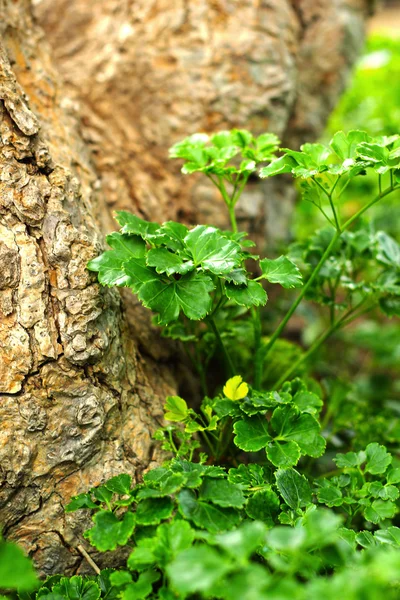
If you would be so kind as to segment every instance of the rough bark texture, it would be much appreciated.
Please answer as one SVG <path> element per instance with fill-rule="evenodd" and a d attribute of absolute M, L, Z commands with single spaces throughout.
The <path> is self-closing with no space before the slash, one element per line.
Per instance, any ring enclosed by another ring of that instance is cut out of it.
<path fill-rule="evenodd" d="M 121 311 L 119 295 L 114 291 L 101 288 L 85 267 L 88 260 L 100 251 L 103 238 L 95 214 L 104 203 L 104 196 L 78 132 L 74 108 L 66 98 L 49 61 L 48 50 L 40 30 L 31 22 L 28 3 L 5 0 L 0 6 L 2 45 L 0 51 L 0 377 L 0 497 L 0 519 L 6 535 L 23 543 L 45 573 L 79 570 L 82 557 L 74 550 L 83 526 L 79 519 L 65 517 L 63 506 L 70 496 L 122 471 L 137 472 L 148 466 L 153 458 L 151 434 L 161 417 L 161 405 L 171 379 L 166 369 L 139 355 Z M 146 374 L 151 371 L 150 384 Z"/>
<path fill-rule="evenodd" d="M 268 129 L 280 135 L 287 145 L 314 140 L 321 132 L 327 117 L 343 88 L 363 41 L 364 21 L 370 2 L 365 0 L 98 0 L 94 3 L 84 0 L 35 0 L 36 12 L 52 46 L 56 60 L 71 93 L 80 101 L 86 139 L 94 151 L 94 158 L 109 205 L 131 209 L 153 219 L 181 218 L 189 222 L 206 222 L 226 225 L 225 213 L 213 188 L 200 177 L 179 177 L 179 163 L 166 160 L 169 146 L 190 133 L 241 126 L 260 134 Z M 276 186 L 254 181 L 241 202 L 242 227 L 263 237 L 278 239 L 286 236 L 293 196 L 284 191 L 275 202 Z"/>
<path fill-rule="evenodd" d="M 29 0 L 0 0 L 0 271 L 0 443 L 0 519 L 7 535 L 23 543 L 45 573 L 78 571 L 83 568 L 76 548 L 84 523 L 79 515 L 65 516 L 62 508 L 69 497 L 123 470 L 136 474 L 154 460 L 151 433 L 160 419 L 162 400 L 174 384 L 168 364 L 168 353 L 130 297 L 121 304 L 118 293 L 99 287 L 84 266 L 102 247 L 102 232 L 112 227 L 109 208 L 126 208 L 153 219 L 180 218 L 189 222 L 197 220 L 223 224 L 222 210 L 212 190 L 197 178 L 181 179 L 178 165 L 167 162 L 167 148 L 188 133 L 243 125 L 257 133 L 270 128 L 290 143 L 317 135 L 344 82 L 361 43 L 366 0 L 241 0 L 97 0 L 35 0 L 36 13 L 47 34 L 72 101 L 67 98 L 51 63 L 43 34 L 31 18 Z M 286 219 L 288 195 L 255 182 L 242 201 L 242 217 L 249 229 L 263 233 L 278 230 L 280 217 Z M 79 135 L 76 116 L 80 110 L 86 146 Z M 266 204 L 272 193 L 281 201 Z"/>

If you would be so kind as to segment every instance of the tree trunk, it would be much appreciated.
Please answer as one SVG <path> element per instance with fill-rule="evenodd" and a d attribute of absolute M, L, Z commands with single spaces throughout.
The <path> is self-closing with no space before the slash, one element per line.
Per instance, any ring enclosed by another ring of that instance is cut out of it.
<path fill-rule="evenodd" d="M 225 224 L 213 191 L 198 178 L 181 179 L 178 165 L 167 161 L 167 147 L 191 132 L 241 126 L 258 133 L 267 129 L 277 132 L 287 143 L 317 136 L 341 89 L 361 43 L 366 0 L 333 1 L 329 0 L 202 0 L 134 0 L 35 0 L 35 12 L 46 32 L 72 101 L 68 99 L 50 61 L 47 43 L 31 14 L 28 0 L 0 0 L 0 145 L 0 409 L 0 518 L 7 536 L 24 544 L 44 573 L 71 573 L 83 569 L 76 547 L 86 522 L 78 513 L 67 517 L 62 508 L 72 496 L 123 470 L 137 475 L 155 459 L 151 434 L 161 421 L 163 399 L 175 386 L 169 348 L 157 336 L 132 296 L 124 294 L 122 304 L 116 291 L 100 288 L 84 265 L 103 248 L 103 233 L 113 226 L 108 208 L 130 209 L 149 218 L 163 220 L 169 218 Z M 245 227 L 260 234 L 276 229 L 280 217 L 287 226 L 286 212 L 275 201 L 273 218 L 266 202 L 272 188 L 254 182 L 242 201 L 242 217 Z M 81 139 L 76 115 L 80 111 L 85 144 Z"/>
<path fill-rule="evenodd" d="M 321 132 L 328 116 L 343 89 L 353 63 L 363 43 L 364 20 L 371 0 L 97 0 L 35 0 L 36 12 L 52 46 L 56 62 L 71 94 L 80 101 L 85 139 L 93 150 L 94 160 L 110 206 L 138 211 L 144 216 L 160 221 L 178 217 L 190 223 L 204 222 L 226 226 L 225 212 L 213 187 L 200 176 L 179 177 L 179 161 L 167 161 L 168 147 L 188 135 L 198 131 L 210 132 L 233 127 L 244 127 L 257 134 L 270 130 L 281 136 L 286 146 L 314 140 Z M 241 227 L 259 236 L 257 241 L 286 239 L 293 198 L 287 191 L 274 202 L 276 185 L 254 181 L 243 197 L 240 208 Z"/>
<path fill-rule="evenodd" d="M 24 544 L 44 573 L 76 571 L 82 558 L 74 548 L 85 524 L 64 514 L 63 506 L 71 496 L 123 471 L 137 474 L 153 461 L 152 432 L 161 420 L 163 399 L 173 385 L 172 375 L 162 364 L 137 352 L 137 345 L 122 312 L 118 292 L 99 286 L 85 267 L 88 260 L 103 248 L 103 235 L 97 218 L 105 204 L 104 195 L 78 131 L 74 107 L 66 97 L 49 60 L 48 50 L 42 34 L 31 19 L 28 2 L 5 1 L 0 8 L 2 44 L 0 52 L 0 127 L 1 143 L 0 218 L 0 402 L 0 520 L 7 536 Z"/>

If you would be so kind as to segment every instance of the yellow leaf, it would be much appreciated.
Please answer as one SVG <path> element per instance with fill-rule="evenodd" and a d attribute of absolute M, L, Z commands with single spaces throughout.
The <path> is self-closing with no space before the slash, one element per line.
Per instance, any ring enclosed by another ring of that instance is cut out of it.
<path fill-rule="evenodd" d="M 240 400 L 246 397 L 248 393 L 249 389 L 247 383 L 243 382 L 241 376 L 234 376 L 227 381 L 223 389 L 224 395 L 231 400 Z"/>

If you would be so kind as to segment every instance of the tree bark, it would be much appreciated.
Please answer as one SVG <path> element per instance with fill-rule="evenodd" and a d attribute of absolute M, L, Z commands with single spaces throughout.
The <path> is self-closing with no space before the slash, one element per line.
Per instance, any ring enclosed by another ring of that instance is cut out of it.
<path fill-rule="evenodd" d="M 0 129 L 1 143 L 0 170 L 0 433 L 0 519 L 7 537 L 18 540 L 33 556 L 43 573 L 63 572 L 70 573 L 79 569 L 82 558 L 75 549 L 85 523 L 74 515 L 70 519 L 62 509 L 70 497 L 120 472 L 139 473 L 153 461 L 152 433 L 161 421 L 163 400 L 174 384 L 170 370 L 137 352 L 137 338 L 129 329 L 116 291 L 100 287 L 85 267 L 88 260 L 103 249 L 103 234 L 97 217 L 105 203 L 103 192 L 78 131 L 74 106 L 66 97 L 51 64 L 45 38 L 32 20 L 28 3 L 4 0 L 0 5 L 2 44 L 0 51 Z"/>
<path fill-rule="evenodd" d="M 124 294 L 122 304 L 116 291 L 101 288 L 85 267 L 88 260 L 103 250 L 103 233 L 113 227 L 109 208 L 127 209 L 155 220 L 174 218 L 225 225 L 222 208 L 212 190 L 196 177 L 181 179 L 178 165 L 167 161 L 168 146 L 190 133 L 240 126 L 258 133 L 270 129 L 290 143 L 317 136 L 342 87 L 361 43 L 367 0 L 242 0 L 176 0 L 97 0 L 35 0 L 36 15 L 46 32 L 46 40 L 31 14 L 29 0 L 0 0 L 0 168 L 0 521 L 7 536 L 23 544 L 44 573 L 73 573 L 85 568 L 76 547 L 87 521 L 77 513 L 69 517 L 62 509 L 70 497 L 123 470 L 137 475 L 155 460 L 151 434 L 161 421 L 163 399 L 176 385 L 168 347 L 158 338 L 132 296 Z M 241 204 L 243 226 L 263 236 L 287 225 L 287 194 L 268 208 L 273 189 L 254 181 Z M 63 75 L 68 95 L 51 63 L 47 40 L 51 43 L 56 62 Z M 77 119 L 78 111 L 82 118 L 83 141 Z"/>
<path fill-rule="evenodd" d="M 168 161 L 168 147 L 188 135 L 198 131 L 212 132 L 233 127 L 244 127 L 259 135 L 267 130 L 277 133 L 287 146 L 314 140 L 320 133 L 347 80 L 353 63 L 363 43 L 365 19 L 370 1 L 365 0 L 98 0 L 94 3 L 83 0 L 35 0 L 36 12 L 53 48 L 55 59 L 71 94 L 80 101 L 85 137 L 92 150 L 109 206 L 134 210 L 153 220 L 180 219 L 190 223 L 205 222 L 227 227 L 228 221 L 217 193 L 201 176 L 180 177 L 178 161 Z M 293 199 L 285 182 L 277 185 L 253 180 L 240 205 L 241 227 L 268 242 L 286 238 Z"/>

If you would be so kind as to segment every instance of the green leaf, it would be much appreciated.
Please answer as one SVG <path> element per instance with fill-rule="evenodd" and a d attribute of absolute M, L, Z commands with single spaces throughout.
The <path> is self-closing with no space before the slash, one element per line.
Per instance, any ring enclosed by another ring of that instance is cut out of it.
<path fill-rule="evenodd" d="M 183 551 L 190 547 L 194 540 L 194 531 L 190 526 L 188 522 L 181 520 L 178 520 L 160 525 L 157 529 L 157 544 L 154 550 L 154 555 L 159 565 L 163 566 L 173 560 L 178 553 Z"/>
<path fill-rule="evenodd" d="M 293 441 L 284 442 L 278 441 L 273 441 L 269 443 L 266 451 L 268 459 L 272 462 L 272 464 L 278 467 L 288 467 L 295 466 L 300 458 L 301 452 L 299 445 Z"/>
<path fill-rule="evenodd" d="M 227 507 L 242 508 L 245 502 L 242 490 L 239 486 L 224 479 L 213 479 L 206 477 L 204 480 L 199 492 L 199 497 L 201 500 L 205 500 L 222 507 Z"/>
<path fill-rule="evenodd" d="M 343 503 L 343 496 L 341 490 L 327 480 L 323 479 L 324 487 L 319 488 L 317 494 L 318 501 L 330 507 L 341 506 Z"/>
<path fill-rule="evenodd" d="M 268 422 L 264 416 L 258 415 L 250 417 L 246 417 L 234 424 L 234 430 L 235 434 L 234 442 L 236 446 L 248 452 L 256 452 L 266 447 L 271 438 L 268 428 Z"/>
<path fill-rule="evenodd" d="M 265 538 L 266 528 L 264 524 L 260 522 L 248 522 L 243 524 L 238 528 L 231 532 L 215 535 L 215 542 L 236 560 L 242 561 L 248 558 L 262 545 Z"/>
<path fill-rule="evenodd" d="M 386 474 L 387 482 L 389 484 L 396 484 L 400 483 L 400 467 L 396 467 L 398 468 L 393 468 L 389 470 Z"/>
<path fill-rule="evenodd" d="M 200 225 L 190 231 L 185 238 L 185 243 L 187 251 L 189 252 L 195 266 L 200 266 L 205 270 L 209 271 L 217 275 L 222 275 L 228 273 L 235 268 L 240 267 L 242 258 L 240 245 L 233 241 L 227 239 L 217 228 Z"/>
<path fill-rule="evenodd" d="M 285 155 L 272 161 L 269 165 L 265 167 L 260 170 L 260 177 L 265 178 L 285 173 L 292 173 L 292 168 L 296 165 L 295 161 L 288 156 Z"/>
<path fill-rule="evenodd" d="M 364 452 L 362 453 L 349 452 L 345 454 L 337 454 L 335 459 L 332 460 L 336 463 L 338 468 L 356 468 L 362 464 L 365 460 L 366 456 Z"/>
<path fill-rule="evenodd" d="M 147 237 L 152 244 L 165 246 L 171 250 L 178 252 L 184 250 L 184 240 L 189 230 L 185 225 L 173 221 L 169 221 L 162 224 L 160 228 L 152 235 Z"/>
<path fill-rule="evenodd" d="M 365 131 L 353 130 L 346 134 L 342 131 L 336 132 L 330 143 L 330 146 L 334 151 L 341 161 L 354 158 L 356 155 L 357 146 L 362 142 L 366 142 L 372 139 Z"/>
<path fill-rule="evenodd" d="M 211 309 L 211 299 L 209 292 L 215 288 L 211 278 L 201 273 L 190 273 L 183 276 L 178 280 L 165 280 L 158 275 L 154 269 L 146 266 L 144 262 L 139 259 L 132 259 L 124 265 L 125 272 L 130 277 L 129 284 L 137 294 L 144 306 L 159 314 L 159 324 L 164 325 L 179 318 L 180 309 L 189 319 L 198 320 L 203 319 Z"/>
<path fill-rule="evenodd" d="M 305 507 L 311 503 L 311 491 L 310 486 L 305 476 L 300 474 L 295 470 L 291 468 L 286 469 L 278 469 L 275 474 L 276 483 L 279 491 L 284 500 L 289 507 L 295 510 Z"/>
<path fill-rule="evenodd" d="M 381 474 L 385 472 L 387 468 L 392 462 L 392 456 L 387 451 L 385 447 L 376 443 L 372 443 L 367 446 L 366 451 L 367 462 L 365 467 L 365 471 L 374 474 Z"/>
<path fill-rule="evenodd" d="M 137 236 L 125 235 L 115 232 L 106 237 L 107 243 L 114 249 L 106 252 L 93 259 L 87 264 L 87 268 L 92 271 L 98 272 L 98 280 L 103 285 L 111 286 L 115 285 L 120 286 L 125 286 L 129 285 L 129 278 L 123 268 L 124 263 L 133 258 L 140 258 L 144 256 L 145 250 L 145 245 L 142 239 Z"/>
<path fill-rule="evenodd" d="M 232 483 L 239 484 L 244 489 L 251 487 L 269 486 L 266 470 L 259 464 L 250 463 L 248 464 L 241 464 L 236 468 L 229 469 L 228 480 Z"/>
<path fill-rule="evenodd" d="M 132 512 L 126 512 L 121 520 L 111 511 L 100 510 L 91 518 L 96 525 L 89 530 L 85 531 L 84 535 L 94 547 L 103 552 L 110 550 L 115 550 L 118 545 L 125 545 L 135 529 L 135 518 Z"/>
<path fill-rule="evenodd" d="M 122 234 L 134 234 L 139 236 L 146 240 L 148 236 L 154 235 L 160 227 L 158 223 L 150 222 L 146 221 L 127 211 L 118 211 L 114 214 L 117 221 L 122 228 Z"/>
<path fill-rule="evenodd" d="M 392 526 L 386 529 L 378 530 L 374 533 L 374 538 L 380 543 L 384 544 L 388 544 L 396 547 L 400 547 L 400 528 Z"/>
<path fill-rule="evenodd" d="M 201 528 L 206 529 L 212 533 L 217 533 L 232 529 L 240 520 L 240 514 L 233 508 L 225 508 L 214 505 L 196 498 L 195 494 L 191 490 L 185 489 L 178 494 L 179 509 L 182 515 L 193 522 L 196 526 Z"/>
<path fill-rule="evenodd" d="M 166 420 L 180 422 L 184 422 L 188 418 L 189 414 L 189 410 L 187 404 L 185 400 L 177 396 L 170 396 L 166 398 L 166 402 L 164 406 L 164 410 L 166 411 L 164 416 Z"/>
<path fill-rule="evenodd" d="M 193 547 L 181 553 L 167 568 L 167 573 L 173 588 L 185 597 L 189 594 L 211 590 L 213 586 L 230 568 L 230 562 L 213 548 L 209 546 L 202 545 Z"/>
<path fill-rule="evenodd" d="M 392 266 L 400 270 L 400 245 L 390 236 L 383 231 L 379 231 L 376 235 L 377 243 L 377 250 L 376 257 L 379 262 Z"/>
<path fill-rule="evenodd" d="M 153 583 L 160 579 L 160 574 L 154 571 L 145 571 L 140 574 L 136 582 L 127 585 L 122 592 L 120 596 L 121 600 L 141 600 L 146 598 L 152 593 L 153 589 Z"/>
<path fill-rule="evenodd" d="M 276 441 L 293 441 L 297 443 L 302 453 L 310 456 L 317 457 L 322 455 L 326 444 L 324 439 L 320 434 L 320 426 L 317 420 L 313 416 L 308 413 L 300 413 L 296 408 L 288 406 L 283 406 L 275 409 L 271 419 L 271 426 L 277 434 Z"/>
<path fill-rule="evenodd" d="M 247 285 L 237 285 L 229 283 L 225 283 L 225 290 L 226 296 L 238 305 L 248 307 L 265 305 L 268 299 L 267 294 L 260 283 L 253 281 L 248 281 Z"/>
<path fill-rule="evenodd" d="M 132 485 L 132 477 L 127 474 L 121 474 L 111 478 L 105 483 L 105 487 L 111 491 L 117 494 L 123 495 L 130 494 Z"/>
<path fill-rule="evenodd" d="M 174 507 L 172 500 L 168 497 L 161 498 L 149 498 L 140 501 L 137 506 L 135 515 L 137 524 L 144 525 L 157 525 L 163 520 L 168 519 L 172 514 Z"/>
<path fill-rule="evenodd" d="M 281 285 L 285 288 L 294 288 L 303 286 L 302 276 L 297 266 L 285 256 L 280 256 L 279 258 L 272 260 L 266 258 L 261 260 L 259 264 L 261 268 L 263 277 L 271 283 L 277 283 Z"/>
<path fill-rule="evenodd" d="M 382 520 L 387 519 L 392 519 L 397 511 L 396 504 L 390 501 L 386 501 L 379 499 L 372 501 L 371 506 L 367 507 L 364 512 L 364 515 L 367 520 L 372 522 L 376 524 Z"/>
<path fill-rule="evenodd" d="M 72 497 L 70 501 L 65 508 L 65 512 L 73 512 L 82 508 L 87 509 L 96 509 L 100 508 L 99 505 L 94 502 L 93 501 L 90 493 L 82 493 L 78 495 L 73 497 Z"/>
<path fill-rule="evenodd" d="M 49 600 L 55 596 L 59 595 L 63 598 L 70 600 L 99 600 L 101 593 L 100 588 L 96 582 L 84 580 L 81 576 L 73 576 L 70 578 L 65 577 L 61 578 L 60 583 L 56 585 L 52 588 L 52 593 L 48 596 Z"/>
<path fill-rule="evenodd" d="M 31 560 L 26 557 L 21 549 L 13 543 L 5 542 L 0 539 L 0 588 L 13 589 L 17 589 L 21 592 L 29 592 L 38 587 L 39 581 L 37 577 Z"/>
<path fill-rule="evenodd" d="M 155 268 L 157 273 L 167 273 L 168 276 L 175 273 L 184 274 L 194 269 L 193 261 L 184 261 L 184 259 L 178 255 L 171 252 L 166 248 L 161 247 L 149 250 L 146 257 L 146 262 L 148 266 Z"/>
<path fill-rule="evenodd" d="M 261 521 L 269 528 L 274 526 L 276 517 L 279 511 L 280 503 L 277 495 L 271 490 L 261 490 L 254 493 L 249 499 L 245 509 L 248 516 L 253 519 Z"/>

